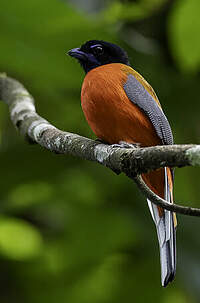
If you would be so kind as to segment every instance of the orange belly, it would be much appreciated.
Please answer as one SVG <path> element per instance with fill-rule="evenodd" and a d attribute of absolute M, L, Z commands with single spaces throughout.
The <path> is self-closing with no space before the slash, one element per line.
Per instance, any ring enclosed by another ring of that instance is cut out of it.
<path fill-rule="evenodd" d="M 82 108 L 89 125 L 97 137 L 110 144 L 117 143 L 120 141 L 124 141 L 130 143 L 139 143 L 141 147 L 160 145 L 162 144 L 161 139 L 158 137 L 154 128 L 148 117 L 142 112 L 142 110 L 129 100 L 123 88 L 123 84 L 126 81 L 127 77 L 126 73 L 122 72 L 122 64 L 110 64 L 108 65 L 99 67 L 90 71 L 86 76 L 82 87 L 81 98 Z M 143 175 L 143 178 L 147 185 L 159 196 L 164 197 L 164 169 L 159 169 L 157 170 Z"/>

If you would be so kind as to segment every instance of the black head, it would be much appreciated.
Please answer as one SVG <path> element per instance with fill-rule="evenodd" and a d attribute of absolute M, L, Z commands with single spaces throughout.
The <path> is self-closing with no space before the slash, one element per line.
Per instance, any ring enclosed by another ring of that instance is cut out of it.
<path fill-rule="evenodd" d="M 102 65 L 113 63 L 122 63 L 128 65 L 129 65 L 129 62 L 128 57 L 126 53 L 123 49 L 116 45 L 111 43 L 100 40 L 91 40 L 89 41 L 88 41 L 79 48 L 72 49 L 67 53 L 71 56 L 74 57 L 78 60 L 85 71 L 86 73 L 92 69 Z"/>

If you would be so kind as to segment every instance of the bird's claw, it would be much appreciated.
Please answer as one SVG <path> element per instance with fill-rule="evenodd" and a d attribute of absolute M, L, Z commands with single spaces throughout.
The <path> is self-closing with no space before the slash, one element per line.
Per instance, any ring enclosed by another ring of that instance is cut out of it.
<path fill-rule="evenodd" d="M 124 141 L 119 141 L 119 143 L 117 144 L 112 144 L 111 146 L 115 148 L 115 147 L 122 148 L 138 148 L 140 147 L 140 143 L 128 143 Z"/>

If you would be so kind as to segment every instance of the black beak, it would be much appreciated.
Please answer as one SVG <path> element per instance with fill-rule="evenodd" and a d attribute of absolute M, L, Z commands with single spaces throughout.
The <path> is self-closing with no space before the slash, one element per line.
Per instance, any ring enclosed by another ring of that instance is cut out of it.
<path fill-rule="evenodd" d="M 73 48 L 75 49 L 71 49 L 70 52 L 69 50 L 67 54 L 70 55 L 70 56 L 75 58 L 79 60 L 85 61 L 87 60 L 87 56 L 84 52 L 79 49 L 81 48 Z"/>

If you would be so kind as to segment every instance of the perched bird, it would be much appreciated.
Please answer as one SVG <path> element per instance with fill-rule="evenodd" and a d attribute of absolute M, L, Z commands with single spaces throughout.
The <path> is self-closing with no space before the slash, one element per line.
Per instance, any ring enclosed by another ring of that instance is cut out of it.
<path fill-rule="evenodd" d="M 89 40 L 79 48 L 74 48 L 67 53 L 77 59 L 83 68 L 86 74 L 82 87 L 81 96 L 81 103 L 84 114 L 89 125 L 98 138 L 110 144 L 117 144 L 121 142 L 125 142 L 129 144 L 138 144 L 142 147 L 173 144 L 173 135 L 168 121 L 162 109 L 158 99 L 153 89 L 143 77 L 131 67 L 126 52 L 120 47 L 114 44 L 100 40 Z M 160 250 L 161 274 L 161 281 L 163 286 L 165 286 L 174 279 L 176 268 L 176 229 L 177 223 L 175 214 L 154 205 L 151 201 L 147 200 L 150 211 L 156 226 Z M 152 191 L 169 202 L 173 204 L 173 173 L 170 168 L 166 167 L 141 175 L 144 181 Z"/>

